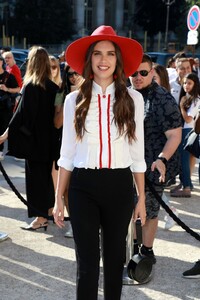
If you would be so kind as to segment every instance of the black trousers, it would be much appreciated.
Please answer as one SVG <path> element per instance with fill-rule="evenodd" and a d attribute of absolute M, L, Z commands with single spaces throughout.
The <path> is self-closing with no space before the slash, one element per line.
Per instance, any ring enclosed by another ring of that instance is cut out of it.
<path fill-rule="evenodd" d="M 26 160 L 25 164 L 26 182 L 26 191 L 27 201 L 30 206 L 28 206 L 28 217 L 30 218 L 32 217 L 48 215 L 48 209 L 53 207 L 55 202 L 55 195 L 52 177 L 51 173 L 53 161 L 47 162 L 37 162 L 29 160 Z"/>
<path fill-rule="evenodd" d="M 104 271 L 104 296 L 106 300 L 119 300 L 121 296 L 122 284 L 123 267 L 125 259 L 126 245 L 126 239 L 128 228 L 133 211 L 134 204 L 133 197 L 133 181 L 132 174 L 129 168 L 125 169 L 104 169 L 96 170 L 75 168 L 72 174 L 69 190 L 69 208 L 75 243 L 77 263 L 77 300 L 96 300 L 98 297 L 98 289 L 100 254 L 100 249 L 99 232 L 101 227 L 102 237 L 102 255 Z"/>

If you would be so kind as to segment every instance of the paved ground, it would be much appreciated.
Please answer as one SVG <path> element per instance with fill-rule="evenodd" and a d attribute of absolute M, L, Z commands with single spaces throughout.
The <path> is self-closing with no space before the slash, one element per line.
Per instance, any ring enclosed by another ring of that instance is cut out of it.
<path fill-rule="evenodd" d="M 63 237 L 65 229 L 59 229 L 52 223 L 49 224 L 47 231 L 27 232 L 22 231 L 20 227 L 30 222 L 27 217 L 27 212 L 26 207 L 9 188 L 1 173 L 0 175 L 0 231 L 6 231 L 9 235 L 9 239 L 0 243 L 0 299 L 3 300 L 34 300 L 38 299 L 43 300 L 75 300 L 75 282 L 76 264 L 75 260 L 73 239 L 67 239 Z M 153 279 L 147 284 L 143 285 L 138 285 L 124 286 L 122 300 L 147 300 L 151 299 L 158 300 L 175 300 L 182 299 L 195 300 L 200 299 L 200 279 L 185 279 L 181 277 L 182 272 L 192 266 L 194 262 L 200 258 L 200 242 L 188 234 L 183 229 L 176 225 L 169 231 L 164 230 L 164 220 L 165 212 L 161 209 L 160 216 L 159 227 L 154 248 L 157 258 L 157 263 L 155 267 Z M 200 187 L 198 184 L 197 171 L 192 178 L 196 186 L 191 199 L 183 198 L 178 199 L 172 198 L 171 203 L 178 209 L 180 218 L 193 230 L 200 234 Z M 15 185 L 25 198 L 24 171 L 24 163 L 20 161 L 16 162 L 13 158 L 6 157 L 2 164 Z M 99 295 L 99 299 L 103 299 L 102 288 L 102 275 L 101 273 Z"/>

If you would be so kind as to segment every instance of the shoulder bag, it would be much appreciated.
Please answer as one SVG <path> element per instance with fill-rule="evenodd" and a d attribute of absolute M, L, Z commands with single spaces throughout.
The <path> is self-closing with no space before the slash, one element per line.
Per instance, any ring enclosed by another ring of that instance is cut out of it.
<path fill-rule="evenodd" d="M 185 144 L 183 149 L 186 150 L 191 153 L 194 157 L 199 158 L 200 156 L 200 151 L 199 138 L 199 134 L 196 133 L 194 129 L 193 129 L 186 135 L 185 140 Z"/>
<path fill-rule="evenodd" d="M 29 129 L 25 126 L 24 121 L 24 116 L 23 118 L 24 112 L 23 104 L 24 100 L 24 90 L 23 90 L 20 98 L 15 112 L 9 124 L 8 137 L 8 150 L 6 154 L 6 155 L 13 156 L 20 158 L 28 159 L 30 157 L 33 147 L 34 143 L 33 142 L 33 136 Z"/>

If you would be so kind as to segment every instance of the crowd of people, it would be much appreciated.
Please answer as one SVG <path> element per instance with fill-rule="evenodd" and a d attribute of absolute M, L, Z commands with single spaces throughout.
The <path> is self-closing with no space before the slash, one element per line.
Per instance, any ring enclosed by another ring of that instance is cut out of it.
<path fill-rule="evenodd" d="M 142 246 L 137 248 L 137 236 L 134 234 L 134 251 L 149 258 L 153 264 L 157 264 L 153 246 L 157 231 L 160 206 L 147 182 L 151 184 L 158 195 L 163 198 L 164 188 L 176 183 L 179 177 L 179 184 L 170 190 L 170 197 L 191 197 L 194 188 L 191 178 L 197 158 L 184 149 L 186 136 L 194 127 L 200 108 L 200 69 L 198 59 L 187 58 L 184 52 L 176 54 L 166 67 L 153 63 L 151 57 L 143 52 L 142 47 L 137 41 L 117 35 L 111 26 L 100 26 L 90 36 L 79 39 L 68 46 L 66 53 L 62 53 L 58 58 L 49 54 L 46 49 L 40 46 L 33 46 L 29 51 L 25 76 L 22 78 L 11 51 L 6 51 L 0 55 L 0 160 L 4 159 L 4 142 L 8 138 L 8 153 L 25 160 L 26 193 L 28 206 L 28 217 L 35 220 L 21 229 L 34 231 L 48 228 L 49 217 L 53 216 L 55 222 L 61 229 L 64 225 L 65 208 L 70 218 L 66 237 L 74 237 L 77 263 L 77 299 L 97 300 L 99 272 L 100 247 L 104 266 L 104 295 L 107 300 L 116 300 L 121 298 L 123 268 L 125 259 L 126 237 L 130 221 L 140 219 L 142 226 Z M 192 269 L 182 273 L 185 278 L 200 278 L 200 262 L 198 261 Z M 9 236 L 5 233 L 0 233 L 0 240 L 4 240 Z M 20 92 L 20 101 L 15 100 Z M 135 194 L 137 199 L 134 204 Z M 112 234 L 117 230 L 117 235 Z"/>

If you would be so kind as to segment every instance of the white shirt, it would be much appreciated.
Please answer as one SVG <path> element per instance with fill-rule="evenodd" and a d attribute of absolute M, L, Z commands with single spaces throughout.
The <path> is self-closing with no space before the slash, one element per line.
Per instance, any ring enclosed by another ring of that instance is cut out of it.
<path fill-rule="evenodd" d="M 191 105 L 187 111 L 187 115 L 192 117 L 192 121 L 189 123 L 184 122 L 184 127 L 183 125 L 184 130 L 186 128 L 194 128 L 195 117 L 197 116 L 199 110 L 200 104 L 200 98 L 196 99 L 195 98 L 195 102 L 194 100 Z"/>
<path fill-rule="evenodd" d="M 115 100 L 114 96 L 115 90 L 115 85 L 114 81 L 107 89 L 104 95 L 100 86 L 93 82 L 92 96 L 85 123 L 86 130 L 84 133 L 82 140 L 77 140 L 74 125 L 74 120 L 76 101 L 78 91 L 75 91 L 67 95 L 64 106 L 63 134 L 60 158 L 58 162 L 59 166 L 64 168 L 67 170 L 72 171 L 74 167 L 81 168 L 89 168 L 93 169 L 98 168 L 125 168 L 130 167 L 132 172 L 145 172 L 146 168 L 146 165 L 144 157 L 144 134 L 143 130 L 144 110 L 144 104 L 142 95 L 132 89 L 128 89 L 129 93 L 133 99 L 135 106 L 135 116 L 136 128 L 135 132 L 136 140 L 129 144 L 128 139 L 123 133 L 122 137 L 118 135 L 118 130 L 113 120 L 113 105 Z"/>
<path fill-rule="evenodd" d="M 179 103 L 179 99 L 181 90 L 181 86 L 178 81 L 178 78 L 175 79 L 171 81 L 170 82 L 171 93 L 172 95 L 175 99 L 178 105 Z"/>
<path fill-rule="evenodd" d="M 177 77 L 177 72 L 175 68 L 173 68 L 169 67 L 171 68 L 166 68 L 166 69 L 168 73 L 169 81 L 175 80 Z"/>

